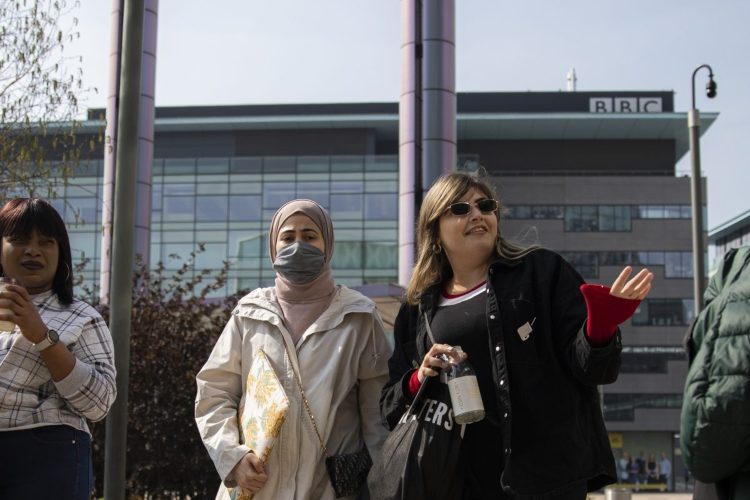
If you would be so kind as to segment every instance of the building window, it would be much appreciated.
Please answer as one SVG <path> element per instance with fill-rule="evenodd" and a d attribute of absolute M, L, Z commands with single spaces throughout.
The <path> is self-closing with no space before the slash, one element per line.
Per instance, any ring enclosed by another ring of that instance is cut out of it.
<path fill-rule="evenodd" d="M 593 279 L 598 278 L 598 254 L 595 252 L 561 252 L 561 254 L 578 272 L 584 279 Z"/>
<path fill-rule="evenodd" d="M 241 221 L 259 221 L 261 218 L 261 197 L 257 195 L 233 195 L 229 197 L 229 220 L 234 222 Z"/>
<path fill-rule="evenodd" d="M 664 252 L 665 277 L 670 278 L 688 278 L 693 277 L 693 273 L 692 252 Z"/>
<path fill-rule="evenodd" d="M 686 361 L 686 354 L 684 348 L 680 347 L 658 346 L 625 346 L 622 351 L 620 373 L 668 373 L 668 368 L 669 362 L 682 361 Z"/>
<path fill-rule="evenodd" d="M 175 270 L 180 269 L 185 262 L 190 258 L 190 254 L 196 250 L 196 245 L 193 243 L 162 243 L 160 259 L 167 270 Z M 157 258 L 160 256 L 153 255 L 152 258 Z"/>
<path fill-rule="evenodd" d="M 596 206 L 565 206 L 565 231 L 576 232 L 593 232 L 598 231 L 598 212 Z"/>
<path fill-rule="evenodd" d="M 506 212 L 505 216 L 510 219 L 531 219 L 532 207 L 525 205 L 515 205 L 506 207 Z"/>
<path fill-rule="evenodd" d="M 398 248 L 396 243 L 369 243 L 365 242 L 365 269 L 389 269 L 398 267 Z"/>
<path fill-rule="evenodd" d="M 644 300 L 638 307 L 632 319 L 633 326 L 687 326 L 692 322 L 693 316 L 693 299 L 663 299 L 655 298 Z"/>
<path fill-rule="evenodd" d="M 205 269 L 213 270 L 221 268 L 226 259 L 227 251 L 227 247 L 226 243 L 208 243 L 203 246 L 203 251 L 197 253 L 195 259 L 195 264 L 196 270 L 201 271 Z"/>
<path fill-rule="evenodd" d="M 267 241 L 267 237 L 262 234 L 257 234 L 237 241 L 237 257 L 241 259 L 259 258 L 262 254 L 261 251 Z"/>
<path fill-rule="evenodd" d="M 637 409 L 650 409 L 654 408 L 665 409 L 681 408 L 683 398 L 681 393 L 677 394 L 643 394 L 639 393 L 631 394 L 610 394 L 605 392 L 603 400 L 604 402 L 604 415 L 606 420 L 611 421 L 635 421 L 635 414 Z"/>
<path fill-rule="evenodd" d="M 365 219 L 370 220 L 393 220 L 398 219 L 398 194 L 365 194 Z"/>
<path fill-rule="evenodd" d="M 363 198 L 361 194 L 331 194 L 330 199 L 331 203 L 330 207 L 332 219 L 363 219 Z"/>
<path fill-rule="evenodd" d="M 638 205 L 633 207 L 632 218 L 645 219 L 691 219 L 691 205 Z"/>
<path fill-rule="evenodd" d="M 664 274 L 666 278 L 692 278 L 693 274 L 692 261 L 692 252 L 666 252 L 660 251 L 642 252 L 616 251 L 604 252 L 560 252 L 584 278 L 597 278 L 599 274 L 599 266 L 613 266 L 620 267 L 628 265 L 643 266 L 665 266 Z"/>
<path fill-rule="evenodd" d="M 228 211 L 227 200 L 227 196 L 198 196 L 196 199 L 196 220 L 200 222 L 210 222 L 219 221 L 223 222 L 227 220 Z"/>
<path fill-rule="evenodd" d="M 294 182 L 291 181 L 287 182 L 266 182 L 264 186 L 263 197 L 263 208 L 268 209 L 276 210 L 281 206 L 287 202 L 295 199 L 295 186 Z"/>
<path fill-rule="evenodd" d="M 362 242 L 358 241 L 336 241 L 334 254 L 332 259 L 331 266 L 334 269 L 353 269 L 362 268 Z"/>
<path fill-rule="evenodd" d="M 531 215 L 532 219 L 564 219 L 564 207 L 556 205 L 538 205 L 530 207 Z"/>
<path fill-rule="evenodd" d="M 615 231 L 620 232 L 631 230 L 631 211 L 629 206 L 598 206 L 598 212 L 599 218 L 598 231 L 604 231 L 611 232 Z"/>
<path fill-rule="evenodd" d="M 97 222 L 97 215 L 100 204 L 99 200 L 95 197 L 90 197 L 86 198 L 67 198 L 67 205 L 65 208 L 65 215 L 64 219 L 66 223 L 73 227 L 79 227 L 87 225 L 95 225 Z"/>
<path fill-rule="evenodd" d="M 99 234 L 87 231 L 81 231 L 69 230 L 69 238 L 71 250 L 73 257 L 73 263 L 77 265 L 77 259 L 90 259 L 94 256 L 98 241 Z"/>
<path fill-rule="evenodd" d="M 503 216 L 509 219 L 544 219 L 548 220 L 565 219 L 565 231 L 574 232 L 620 232 L 631 231 L 631 219 L 687 219 L 691 218 L 689 205 L 569 205 L 565 206 L 557 205 L 515 205 L 506 207 Z"/>
<path fill-rule="evenodd" d="M 163 220 L 171 222 L 192 221 L 194 220 L 195 197 L 189 196 L 164 196 L 163 201 Z"/>
<path fill-rule="evenodd" d="M 196 272 L 204 268 L 219 271 L 224 261 L 231 261 L 229 285 L 214 293 L 234 293 L 238 288 L 253 288 L 274 283 L 275 276 L 268 254 L 267 230 L 271 215 L 284 203 L 295 198 L 311 198 L 330 210 L 336 229 L 337 242 L 333 265 L 337 281 L 354 285 L 378 282 L 392 282 L 396 279 L 398 264 L 397 246 L 398 210 L 398 162 L 395 156 L 340 156 L 154 159 L 154 172 L 151 201 L 151 266 L 162 260 L 170 271 L 179 269 L 202 242 L 205 250 L 196 254 Z M 101 171 L 96 170 L 97 177 L 76 177 L 70 186 L 60 188 L 60 198 L 50 200 L 64 219 L 71 223 L 71 240 L 76 257 L 92 259 L 83 274 L 87 283 L 98 281 L 99 261 Z"/>
<path fill-rule="evenodd" d="M 195 183 L 171 183 L 165 182 L 163 185 L 163 191 L 165 195 L 178 195 L 191 196 L 195 194 Z"/>
<path fill-rule="evenodd" d="M 330 201 L 329 182 L 316 181 L 312 182 L 297 182 L 297 198 L 306 198 L 315 201 L 324 207 L 329 207 Z"/>
<path fill-rule="evenodd" d="M 631 230 L 631 220 L 629 207 L 625 206 L 616 206 L 606 205 L 602 206 L 573 205 L 565 207 L 565 231 L 574 232 L 594 232 L 598 231 L 607 232 L 622 232 Z"/>

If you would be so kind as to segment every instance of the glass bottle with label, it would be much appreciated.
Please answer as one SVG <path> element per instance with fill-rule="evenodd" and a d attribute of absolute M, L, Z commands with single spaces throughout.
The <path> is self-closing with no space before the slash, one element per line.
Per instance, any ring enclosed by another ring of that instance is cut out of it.
<path fill-rule="evenodd" d="M 461 424 L 473 423 L 482 420 L 485 416 L 485 412 L 478 383 L 474 369 L 467 360 L 460 346 L 453 346 L 456 356 L 450 359 L 451 367 L 448 376 L 448 383 L 455 423 Z"/>

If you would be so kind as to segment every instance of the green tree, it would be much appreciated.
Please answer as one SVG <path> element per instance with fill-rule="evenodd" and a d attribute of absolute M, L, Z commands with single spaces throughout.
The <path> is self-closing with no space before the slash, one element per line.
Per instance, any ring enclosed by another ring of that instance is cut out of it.
<path fill-rule="evenodd" d="M 67 57 L 65 47 L 78 38 L 77 19 L 72 15 L 79 6 L 77 1 L 72 4 L 67 0 L 0 0 L 0 200 L 15 195 L 34 195 L 51 196 L 55 194 L 55 188 L 71 174 L 81 156 L 94 147 L 95 141 L 82 139 L 76 133 L 76 119 L 81 99 L 94 90 L 85 87 L 82 80 L 81 58 Z"/>

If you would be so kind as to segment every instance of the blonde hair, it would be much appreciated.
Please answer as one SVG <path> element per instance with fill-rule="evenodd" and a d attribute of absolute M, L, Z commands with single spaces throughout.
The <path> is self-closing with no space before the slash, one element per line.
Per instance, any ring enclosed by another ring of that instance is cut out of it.
<path fill-rule="evenodd" d="M 439 219 L 449 205 L 458 201 L 471 189 L 477 189 L 489 198 L 496 198 L 494 187 L 483 178 L 464 172 L 455 172 L 440 177 L 431 187 L 424 198 L 418 217 L 416 230 L 417 242 L 417 259 L 406 292 L 407 301 L 413 305 L 419 304 L 419 298 L 429 287 L 443 282 L 453 274 L 444 252 L 434 252 L 439 244 Z M 520 258 L 539 247 L 535 245 L 524 247 L 504 239 L 500 234 L 499 226 L 501 207 L 499 207 L 496 216 L 498 220 L 497 242 L 492 257 L 513 260 Z"/>

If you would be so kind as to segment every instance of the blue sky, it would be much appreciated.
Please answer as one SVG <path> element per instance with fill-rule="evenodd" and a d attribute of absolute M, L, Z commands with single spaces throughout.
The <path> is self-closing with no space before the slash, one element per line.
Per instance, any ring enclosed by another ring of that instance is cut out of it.
<path fill-rule="evenodd" d="M 702 169 L 708 180 L 708 224 L 710 229 L 749 209 L 748 179 L 750 144 L 750 55 L 750 2 L 743 0 L 619 0 L 522 0 L 456 0 L 456 82 L 458 91 L 553 91 L 566 88 L 566 71 L 575 67 L 579 90 L 674 90 L 676 111 L 688 111 L 692 70 L 704 62 L 712 65 L 720 93 L 711 101 L 702 92 L 708 75 L 700 72 L 696 79 L 697 108 L 721 113 L 701 141 Z M 275 103 L 397 101 L 400 89 L 400 1 L 394 0 L 160 0 L 159 5 L 156 106 Z M 110 1 L 82 0 L 78 13 L 81 40 L 67 52 L 82 55 L 85 83 L 100 89 L 85 102 L 90 107 L 105 106 L 108 71 Z M 691 170 L 687 154 L 677 166 L 679 173 Z"/>

